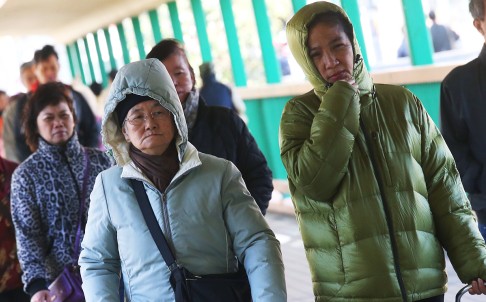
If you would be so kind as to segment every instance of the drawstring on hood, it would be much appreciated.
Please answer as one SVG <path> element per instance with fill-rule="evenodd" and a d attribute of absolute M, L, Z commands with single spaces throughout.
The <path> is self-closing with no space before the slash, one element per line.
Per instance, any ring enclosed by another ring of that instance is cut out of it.
<path fill-rule="evenodd" d="M 336 12 L 342 15 L 351 23 L 348 16 L 342 8 L 329 2 L 319 1 L 305 6 L 301 9 L 291 18 L 287 24 L 286 31 L 288 43 L 290 49 L 293 55 L 314 88 L 315 93 L 319 96 L 325 94 L 331 85 L 323 79 L 313 62 L 312 58 L 309 55 L 309 50 L 307 45 L 308 37 L 308 25 L 320 14 L 331 11 Z M 353 75 L 357 84 L 358 84 L 360 96 L 369 95 L 373 90 L 373 83 L 364 63 L 358 43 L 353 32 L 353 43 L 355 55 Z"/>
<path fill-rule="evenodd" d="M 120 69 L 115 78 L 111 87 L 109 97 L 104 109 L 104 114 L 102 122 L 101 131 L 104 146 L 113 157 L 118 165 L 122 166 L 131 161 L 129 154 L 129 143 L 125 140 L 115 109 L 120 102 L 124 101 L 128 94 L 143 96 L 158 101 L 162 106 L 172 113 L 177 130 L 175 141 L 179 161 L 181 162 L 188 142 L 188 133 L 182 107 L 175 88 L 170 76 L 165 67 L 158 59 L 148 59 L 125 65 Z"/>

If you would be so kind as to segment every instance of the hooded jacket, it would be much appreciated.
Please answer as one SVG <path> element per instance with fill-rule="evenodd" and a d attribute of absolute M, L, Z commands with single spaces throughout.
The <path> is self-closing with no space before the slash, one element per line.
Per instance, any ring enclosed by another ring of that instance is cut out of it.
<path fill-rule="evenodd" d="M 358 92 L 347 82 L 339 81 L 331 85 L 322 78 L 308 54 L 307 43 L 308 33 L 307 26 L 317 14 L 332 10 L 348 18 L 342 8 L 327 2 L 316 2 L 302 8 L 287 24 L 287 36 L 290 49 L 315 89 L 289 101 L 284 108 L 280 126 L 280 147 L 282 160 L 287 171 L 291 193 L 311 272 L 316 301 L 414 301 L 443 294 L 446 290 L 447 277 L 445 272 L 444 247 L 461 280 L 466 283 L 477 277 L 486 278 L 486 251 L 452 157 L 440 133 L 416 96 L 401 86 L 374 85 L 362 61 L 358 44 L 354 38 L 355 62 L 353 75 L 359 87 Z"/>
<path fill-rule="evenodd" d="M 100 174 L 97 179 L 91 197 L 91 202 L 85 236 L 82 244 L 83 250 L 79 260 L 83 282 L 83 289 L 88 301 L 118 301 L 118 282 L 120 269 L 123 275 L 126 298 L 130 301 L 174 301 L 174 294 L 169 281 L 170 272 L 149 232 L 136 198 L 128 180 L 135 179 L 143 182 L 150 203 L 161 228 L 178 262 L 194 274 L 211 274 L 233 272 L 237 271 L 237 259 L 243 263 L 248 275 L 254 301 L 286 301 L 286 293 L 283 266 L 279 243 L 265 221 L 252 197 L 246 188 L 239 172 L 231 162 L 198 152 L 187 140 L 187 129 L 182 108 L 170 76 L 160 61 L 155 58 L 125 65 L 118 73 L 113 83 L 102 123 L 102 135 L 105 146 L 113 155 L 118 165 Z M 124 100 L 127 94 L 138 94 L 156 100 L 172 113 L 177 130 L 175 142 L 181 167 L 165 191 L 161 193 L 129 158 L 128 147 L 117 121 L 115 110 L 118 103 Z"/>

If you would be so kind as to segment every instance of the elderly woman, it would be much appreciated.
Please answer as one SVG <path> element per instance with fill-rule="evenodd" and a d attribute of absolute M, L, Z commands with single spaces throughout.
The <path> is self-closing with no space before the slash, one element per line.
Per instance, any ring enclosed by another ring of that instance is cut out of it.
<path fill-rule="evenodd" d="M 280 146 L 282 159 L 288 174 L 290 188 L 312 274 L 314 293 L 317 301 L 443 301 L 447 278 L 445 271 L 444 248 L 462 281 L 473 285 L 472 293 L 486 293 L 482 282 L 486 277 L 486 249 L 464 191 L 453 159 L 440 133 L 416 96 L 403 87 L 379 84 L 374 84 L 363 63 L 350 20 L 341 8 L 329 2 L 316 2 L 303 7 L 287 24 L 287 35 L 290 49 L 315 89 L 289 101 L 285 107 L 280 124 Z"/>
<path fill-rule="evenodd" d="M 111 166 L 110 160 L 105 154 L 98 150 L 81 146 L 75 131 L 76 118 L 72 101 L 63 84 L 54 82 L 40 86 L 26 105 L 23 124 L 28 145 L 34 153 L 15 170 L 12 179 L 11 200 L 12 216 L 16 233 L 19 260 L 22 268 L 24 288 L 32 297 L 31 302 L 52 301 L 47 287 L 62 271 L 64 266 L 73 263 L 73 258 L 77 259 L 75 243 L 78 223 L 84 226 L 89 202 L 89 195 L 98 173 Z"/>
<path fill-rule="evenodd" d="M 232 273 L 238 270 L 238 261 L 244 264 L 250 284 L 253 301 L 286 301 L 286 293 L 283 266 L 279 243 L 265 221 L 257 205 L 246 188 L 239 172 L 231 162 L 198 152 L 188 141 L 188 135 L 182 107 L 169 73 L 158 59 L 150 59 L 125 65 L 118 73 L 113 84 L 102 124 L 102 136 L 106 148 L 111 151 L 118 165 L 99 174 L 91 198 L 91 205 L 80 260 L 83 288 L 89 301 L 117 301 L 119 273 L 121 269 L 127 299 L 131 301 L 175 301 L 175 296 L 170 280 L 170 272 L 147 227 L 131 183 L 134 179 L 143 183 L 142 192 L 147 195 L 158 225 L 178 263 L 195 275 Z"/>

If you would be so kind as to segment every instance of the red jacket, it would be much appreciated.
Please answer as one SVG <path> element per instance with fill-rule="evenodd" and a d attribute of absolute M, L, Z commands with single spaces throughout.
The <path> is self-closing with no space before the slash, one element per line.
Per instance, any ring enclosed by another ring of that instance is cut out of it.
<path fill-rule="evenodd" d="M 12 221 L 10 209 L 10 183 L 12 174 L 17 165 L 17 164 L 4 159 L 0 157 L 0 293 L 6 291 L 21 288 L 22 286 L 20 265 L 17 256 L 15 233 Z"/>

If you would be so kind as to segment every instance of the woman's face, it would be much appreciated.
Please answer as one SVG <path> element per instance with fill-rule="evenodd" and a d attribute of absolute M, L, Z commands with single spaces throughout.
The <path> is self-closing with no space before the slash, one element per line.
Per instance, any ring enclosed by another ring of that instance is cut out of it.
<path fill-rule="evenodd" d="M 70 139 L 73 134 L 75 126 L 73 115 L 67 103 L 63 101 L 56 105 L 50 105 L 45 107 L 37 116 L 37 128 L 40 136 L 51 145 L 63 145 Z"/>
<path fill-rule="evenodd" d="M 172 114 L 166 109 L 160 105 L 157 101 L 152 100 L 148 100 L 138 104 L 130 109 L 125 120 L 122 127 L 122 131 L 127 142 L 131 143 L 139 150 L 146 154 L 153 155 L 162 155 L 168 147 L 175 137 L 176 129 Z"/>
<path fill-rule="evenodd" d="M 194 85 L 194 83 L 190 69 L 186 59 L 180 52 L 176 52 L 168 57 L 164 60 L 162 62 L 165 66 L 167 70 L 170 75 L 175 87 L 181 103 L 185 103 L 186 100 Z"/>
<path fill-rule="evenodd" d="M 351 42 L 345 33 L 341 25 L 331 25 L 321 22 L 312 27 L 309 32 L 308 43 L 309 55 L 320 74 L 326 82 L 331 83 L 341 80 L 345 81 L 351 79 L 352 77 L 354 58 L 352 46 Z"/>

